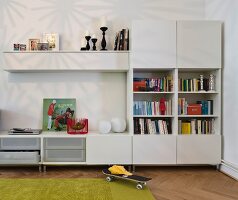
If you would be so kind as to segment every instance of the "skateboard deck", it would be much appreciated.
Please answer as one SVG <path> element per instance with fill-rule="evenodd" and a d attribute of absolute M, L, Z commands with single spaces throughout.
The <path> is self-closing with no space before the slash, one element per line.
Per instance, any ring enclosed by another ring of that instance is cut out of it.
<path fill-rule="evenodd" d="M 151 180 L 151 178 L 143 177 L 145 176 L 129 175 L 129 176 L 122 174 L 113 174 L 107 169 L 103 169 L 102 172 L 107 176 L 106 179 L 106 180 L 110 182 L 111 180 L 112 182 L 113 178 L 117 178 L 127 180 L 129 180 L 137 183 L 136 188 L 139 189 L 143 189 L 143 186 L 146 185 L 146 182 Z"/>

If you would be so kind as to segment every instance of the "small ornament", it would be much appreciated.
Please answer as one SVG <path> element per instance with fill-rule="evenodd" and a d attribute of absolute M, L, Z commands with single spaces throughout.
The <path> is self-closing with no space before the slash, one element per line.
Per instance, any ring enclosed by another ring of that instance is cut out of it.
<path fill-rule="evenodd" d="M 102 32 L 103 37 L 101 43 L 102 49 L 100 50 L 108 50 L 106 48 L 106 44 L 105 33 L 108 28 L 106 27 L 101 27 L 100 29 Z"/>
<path fill-rule="evenodd" d="M 211 74 L 209 76 L 209 91 L 215 91 L 215 75 Z"/>
<path fill-rule="evenodd" d="M 202 75 L 200 75 L 200 91 L 204 91 L 204 76 Z"/>
<path fill-rule="evenodd" d="M 111 121 L 111 127 L 113 132 L 117 133 L 121 133 L 125 131 L 126 129 L 126 123 L 125 119 L 117 118 L 113 118 Z"/>
<path fill-rule="evenodd" d="M 96 51 L 96 45 L 97 39 L 95 34 L 93 34 L 92 39 L 91 39 L 93 43 L 93 51 Z"/>
<path fill-rule="evenodd" d="M 165 115 L 166 107 L 165 102 L 165 98 L 161 98 L 160 101 L 159 110 L 160 108 L 160 115 Z"/>

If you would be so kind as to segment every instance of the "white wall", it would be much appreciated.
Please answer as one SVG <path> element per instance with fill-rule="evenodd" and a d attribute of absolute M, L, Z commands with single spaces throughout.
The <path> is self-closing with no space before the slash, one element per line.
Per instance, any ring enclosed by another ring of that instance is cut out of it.
<path fill-rule="evenodd" d="M 238 0 L 206 0 L 206 18 L 214 20 L 220 20 L 224 22 L 224 36 L 223 40 L 224 50 L 224 58 L 223 63 L 224 67 L 223 74 L 223 130 L 224 140 L 223 159 L 228 162 L 235 166 L 238 166 L 238 122 L 238 77 L 238 14 Z"/>
<path fill-rule="evenodd" d="M 108 47 L 111 48 L 115 32 L 124 27 L 130 27 L 132 19 L 204 19 L 205 0 L 100 0 L 20 0 L 0 0 L 0 51 L 7 50 L 11 50 L 13 43 L 27 43 L 27 39 L 40 37 L 42 32 L 58 32 L 61 37 L 61 49 L 68 50 L 78 50 L 80 47 L 80 40 L 86 30 L 94 32 L 99 36 L 101 35 L 99 28 L 100 23 L 99 18 L 104 15 L 108 17 L 109 25 L 109 31 L 107 31 Z M 0 69 L 0 107 L 1 111 L 0 120 L 0 128 L 4 130 L 13 127 L 41 127 L 42 119 L 42 99 L 45 97 L 64 97 L 77 98 L 78 108 L 78 114 L 89 118 L 90 129 L 96 129 L 98 120 L 103 119 L 109 119 L 114 116 L 126 117 L 126 76 L 122 73 L 117 74 L 105 73 L 48 73 L 10 74 Z M 0 53 L 0 66 L 2 66 L 2 54 Z"/>

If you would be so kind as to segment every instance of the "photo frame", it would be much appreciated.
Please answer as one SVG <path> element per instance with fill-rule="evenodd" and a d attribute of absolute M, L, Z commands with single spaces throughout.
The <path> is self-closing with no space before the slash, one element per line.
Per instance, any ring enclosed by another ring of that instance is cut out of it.
<path fill-rule="evenodd" d="M 59 34 L 57 33 L 44 33 L 43 36 L 43 42 L 49 43 L 49 50 L 55 51 L 59 51 Z"/>
<path fill-rule="evenodd" d="M 38 51 L 45 51 L 49 50 L 49 43 L 37 43 L 37 47 Z"/>
<path fill-rule="evenodd" d="M 26 51 L 27 45 L 25 44 L 20 44 L 19 49 L 21 51 Z"/>
<path fill-rule="evenodd" d="M 43 131 L 66 131 L 67 129 L 67 121 L 70 119 L 74 119 L 76 110 L 76 99 L 72 99 L 54 98 L 46 98 L 48 99 L 43 99 L 43 128 L 42 126 Z"/>
<path fill-rule="evenodd" d="M 29 51 L 37 51 L 38 50 L 37 45 L 39 42 L 40 44 L 40 39 L 29 39 Z"/>

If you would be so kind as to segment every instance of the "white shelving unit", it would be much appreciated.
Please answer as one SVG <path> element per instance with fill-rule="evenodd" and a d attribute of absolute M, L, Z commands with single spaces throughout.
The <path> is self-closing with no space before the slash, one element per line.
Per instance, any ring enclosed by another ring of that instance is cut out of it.
<path fill-rule="evenodd" d="M 133 163 L 138 166 L 142 163 L 148 165 L 165 164 L 207 164 L 216 165 L 221 162 L 221 68 L 221 23 L 216 21 L 180 21 L 161 26 L 153 24 L 155 22 L 141 21 L 137 21 L 133 27 L 132 34 L 133 38 L 131 56 L 131 67 L 133 67 L 133 77 L 139 78 L 162 77 L 167 74 L 172 74 L 174 82 L 174 90 L 171 92 L 133 92 L 134 101 L 143 101 L 164 98 L 173 100 L 172 116 L 158 116 L 158 119 L 165 119 L 170 118 L 172 125 L 172 134 L 166 135 L 139 135 L 137 134 L 133 136 Z M 190 120 L 192 119 L 214 119 L 215 134 L 203 135 L 178 135 L 178 120 Z M 180 91 L 178 85 L 179 78 L 199 78 L 200 73 L 207 77 L 210 73 L 215 75 L 216 91 L 196 91 L 188 92 Z M 185 98 L 190 103 L 195 103 L 199 100 L 213 100 L 213 109 L 214 113 L 211 115 L 178 115 L 178 98 Z M 176 64 L 174 64 L 174 59 L 166 59 L 160 60 L 160 55 L 164 55 L 166 48 L 162 48 L 166 43 L 170 48 L 166 53 L 173 55 L 175 51 L 177 56 L 175 56 Z M 154 33 L 161 33 L 163 40 L 162 44 L 151 41 L 160 36 Z M 138 117 L 155 119 L 157 116 L 134 116 L 132 117 Z M 137 33 L 141 36 L 145 34 L 150 34 L 149 38 L 143 37 L 143 43 Z M 147 29 L 143 32 L 142 27 L 152 26 L 154 30 Z M 142 52 L 148 52 L 144 60 Z M 171 39 L 171 35 L 177 39 Z M 152 53 L 149 52 L 152 47 Z"/>
<path fill-rule="evenodd" d="M 221 89 L 221 23 L 216 21 L 137 21 L 132 25 L 131 39 L 131 52 L 119 51 L 94 52 L 70 51 L 48 52 L 4 52 L 4 70 L 10 72 L 62 72 L 66 71 L 119 72 L 126 73 L 126 86 L 127 133 L 102 135 L 95 132 L 89 132 L 87 136 L 75 135 L 69 135 L 65 133 L 49 133 L 31 137 L 40 141 L 40 148 L 36 147 L 35 150 L 40 151 L 41 160 L 36 163 L 37 155 L 30 155 L 33 163 L 47 165 L 63 165 L 67 164 L 78 165 L 122 164 L 129 165 L 162 165 L 207 164 L 215 165 L 220 163 L 221 159 Z M 166 135 L 135 135 L 133 126 L 135 118 L 165 119 L 170 121 L 172 131 Z M 178 135 L 178 120 L 183 119 L 187 120 L 200 118 L 214 119 L 215 134 L 203 135 Z M 172 115 L 133 115 L 133 101 L 158 101 L 163 97 L 172 101 Z M 212 73 L 216 76 L 216 90 L 208 92 L 203 91 L 193 92 L 178 91 L 178 78 L 198 78 L 200 74 L 206 76 Z M 173 77 L 173 90 L 166 92 L 133 91 L 133 78 L 160 78 L 169 75 Z M 200 100 L 214 100 L 214 115 L 178 115 L 178 98 L 186 98 L 190 104 Z M 7 139 L 21 138 L 25 140 L 26 136 L 10 136 L 3 132 L 0 136 L 0 141 Z M 73 145 L 72 139 L 77 139 L 82 146 Z M 55 141 L 59 146 L 54 144 L 48 145 L 48 141 Z"/>

